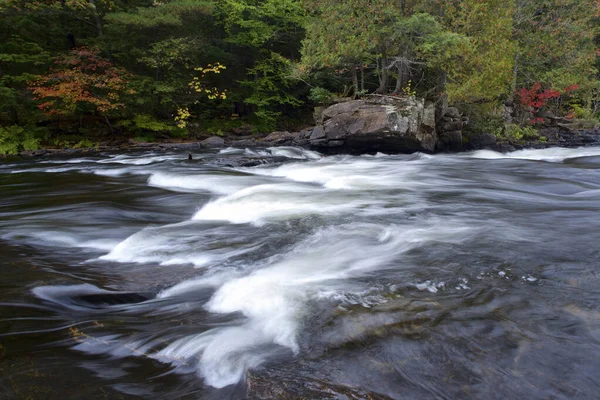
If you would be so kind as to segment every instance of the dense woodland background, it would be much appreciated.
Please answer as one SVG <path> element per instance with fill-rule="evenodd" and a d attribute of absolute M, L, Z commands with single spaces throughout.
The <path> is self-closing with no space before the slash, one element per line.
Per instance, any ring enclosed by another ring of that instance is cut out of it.
<path fill-rule="evenodd" d="M 375 93 L 403 96 L 417 95 L 439 104 L 452 103 L 470 118 L 469 130 L 504 135 L 535 129 L 553 116 L 594 121 L 600 116 L 600 79 L 598 72 L 600 4 L 593 0 L 175 0 L 0 0 L 0 154 L 51 146 L 92 147 L 95 143 L 126 137 L 149 141 L 164 138 L 191 138 L 216 135 L 270 132 L 277 129 L 296 129 L 312 124 L 313 108 L 345 98 Z"/>

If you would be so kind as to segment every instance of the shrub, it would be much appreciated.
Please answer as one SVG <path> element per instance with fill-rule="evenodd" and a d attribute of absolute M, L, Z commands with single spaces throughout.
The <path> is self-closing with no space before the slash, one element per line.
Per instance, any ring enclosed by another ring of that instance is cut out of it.
<path fill-rule="evenodd" d="M 317 105 L 326 105 L 331 103 L 333 98 L 333 94 L 328 90 L 324 88 L 320 87 L 314 87 L 310 89 L 308 98 Z"/>
<path fill-rule="evenodd" d="M 29 151 L 38 149 L 40 140 L 36 129 L 28 129 L 24 127 L 13 125 L 14 126 L 0 127 L 0 154 L 16 154 L 23 150 Z"/>
<path fill-rule="evenodd" d="M 508 124 L 503 127 L 500 131 L 495 132 L 496 136 L 501 139 L 510 140 L 516 140 L 516 141 L 524 139 L 538 139 L 539 135 L 538 131 L 534 127 L 528 126 L 521 126 L 514 124 Z"/>

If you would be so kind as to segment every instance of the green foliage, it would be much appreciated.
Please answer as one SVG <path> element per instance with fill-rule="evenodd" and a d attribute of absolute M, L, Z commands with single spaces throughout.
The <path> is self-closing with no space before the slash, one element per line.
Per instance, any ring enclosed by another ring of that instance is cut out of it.
<path fill-rule="evenodd" d="M 73 146 L 73 148 L 79 149 L 80 148 L 89 148 L 96 147 L 97 144 L 88 139 L 82 139 Z"/>
<path fill-rule="evenodd" d="M 13 125 L 14 126 L 0 127 L 0 155 L 7 154 L 16 154 L 22 150 L 29 151 L 39 149 L 40 138 L 35 130 L 24 127 Z"/>
<path fill-rule="evenodd" d="M 514 124 L 507 124 L 500 130 L 495 132 L 496 136 L 500 139 L 513 141 L 528 140 L 532 140 L 539 139 L 539 135 L 538 131 L 534 127 L 528 126 L 521 126 Z"/>
<path fill-rule="evenodd" d="M 478 103 L 480 104 L 463 103 L 461 106 L 461 110 L 469 120 L 469 123 L 466 127 L 466 136 L 480 134 L 480 133 L 499 134 L 503 129 L 505 122 L 501 117 L 499 107 L 494 103 Z"/>
<path fill-rule="evenodd" d="M 276 129 L 276 125 L 278 118 L 282 115 L 278 112 L 266 110 L 259 110 L 254 113 L 254 118 L 251 120 L 253 124 L 253 133 L 267 133 L 272 131 Z"/>
<path fill-rule="evenodd" d="M 154 2 L 153 7 L 140 7 L 134 12 L 117 12 L 106 15 L 106 20 L 110 23 L 117 24 L 130 25 L 142 28 L 154 28 L 160 26 L 179 26 L 183 25 L 184 17 L 192 13 L 209 14 L 213 11 L 213 2 L 197 0 L 172 0 L 174 1 Z"/>
<path fill-rule="evenodd" d="M 425 96 L 432 101 L 449 99 L 470 117 L 470 132 L 483 131 L 524 138 L 530 133 L 506 128 L 500 114 L 502 104 L 515 104 L 517 90 L 539 82 L 543 87 L 560 90 L 577 85 L 578 89 L 553 101 L 551 112 L 591 121 L 599 108 L 600 81 L 597 77 L 598 6 L 595 0 L 542 0 L 536 1 L 466 0 L 462 1 L 338 0 L 12 0 L 0 2 L 0 126 L 32 126 L 39 123 L 52 126 L 55 134 L 79 132 L 80 138 L 69 138 L 68 144 L 93 142 L 97 133 L 184 137 L 189 129 L 216 134 L 251 123 L 255 132 L 266 132 L 297 121 L 298 125 L 309 122 L 312 106 L 330 104 L 334 99 L 331 92 L 358 97 L 370 92 Z M 32 143 L 17 139 L 24 134 L 11 131 L 10 140 L 20 149 Z M 40 86 L 31 87 L 41 103 L 38 108 L 26 86 L 41 77 Z M 85 48 L 98 50 L 77 57 L 72 50 Z M 527 110 L 518 110 L 516 118 L 528 120 Z M 395 88 L 387 82 L 396 79 Z"/>
<path fill-rule="evenodd" d="M 416 91 L 413 86 L 412 80 L 410 80 L 406 83 L 408 84 L 402 88 L 402 94 L 405 96 L 416 96 Z"/>
<path fill-rule="evenodd" d="M 314 87 L 310 89 L 308 98 L 317 105 L 327 105 L 331 103 L 333 99 L 333 94 L 328 90 L 324 88 L 320 87 Z"/>
<path fill-rule="evenodd" d="M 157 139 L 155 139 L 155 135 L 150 133 L 146 133 L 144 134 L 139 134 L 135 136 L 134 140 L 137 142 L 148 143 L 153 142 Z"/>
<path fill-rule="evenodd" d="M 501 0 L 466 0 L 461 2 L 459 8 L 454 11 L 451 27 L 453 31 L 469 37 L 468 42 L 461 43 L 460 49 L 462 56 L 459 63 L 454 63 L 447 68 L 449 77 L 448 93 L 451 100 L 476 102 L 483 101 L 493 101 L 510 93 L 513 76 L 514 59 L 518 49 L 517 43 L 513 39 L 512 24 L 514 12 L 514 5 Z"/>
<path fill-rule="evenodd" d="M 241 84 L 251 90 L 250 96 L 245 99 L 245 103 L 256 106 L 257 110 L 254 114 L 257 125 L 260 131 L 271 130 L 275 128 L 275 124 L 281 113 L 278 109 L 282 106 L 286 106 L 298 107 L 304 103 L 294 96 L 287 89 L 298 83 L 290 78 L 290 61 L 275 52 L 270 52 L 268 57 L 266 57 L 248 70 L 248 75 L 253 78 L 241 82 Z"/>
<path fill-rule="evenodd" d="M 598 123 L 598 115 L 595 115 L 592 109 L 588 107 L 582 105 L 577 102 L 571 102 L 569 105 L 570 111 L 569 115 L 577 119 L 588 120 L 594 120 Z"/>
<path fill-rule="evenodd" d="M 139 114 L 130 119 L 119 121 L 116 125 L 127 129 L 127 131 L 136 133 L 137 137 L 143 137 L 147 135 L 151 137 L 156 134 L 161 133 L 166 134 L 170 137 L 179 138 L 183 138 L 187 136 L 188 132 L 186 129 L 174 126 L 165 121 L 162 121 L 148 114 Z"/>
<path fill-rule="evenodd" d="M 219 118 L 208 120 L 200 121 L 199 125 L 198 130 L 203 133 L 208 133 L 212 135 L 220 136 L 224 135 L 224 132 L 230 132 L 245 126 L 249 130 L 251 130 L 251 127 L 244 124 L 244 120 L 236 119 Z"/>
<path fill-rule="evenodd" d="M 166 132 L 170 131 L 173 127 L 162 121 L 156 119 L 150 115 L 144 114 L 139 115 L 135 115 L 133 118 L 134 130 L 148 131 L 155 132 Z"/>
<path fill-rule="evenodd" d="M 162 74 L 167 73 L 176 73 L 189 70 L 193 64 L 192 55 L 199 46 L 198 40 L 187 38 L 169 38 L 164 40 L 155 42 L 151 44 L 150 49 L 145 52 L 145 56 L 139 58 L 138 61 L 143 64 Z"/>

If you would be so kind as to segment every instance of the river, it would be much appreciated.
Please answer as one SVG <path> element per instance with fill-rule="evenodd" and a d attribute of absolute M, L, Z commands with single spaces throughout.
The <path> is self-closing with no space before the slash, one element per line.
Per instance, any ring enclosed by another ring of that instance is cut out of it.
<path fill-rule="evenodd" d="M 0 398 L 89 399 L 179 398 L 194 399 L 286 398 L 419 399 L 596 399 L 600 391 L 600 147 L 574 149 L 552 148 L 503 154 L 487 151 L 446 155 L 402 155 L 326 156 L 293 147 L 258 150 L 229 149 L 195 153 L 191 162 L 183 152 L 128 154 L 2 162 L 0 170 Z M 222 161 L 248 156 L 287 157 L 289 162 L 251 167 L 225 167 Z"/>

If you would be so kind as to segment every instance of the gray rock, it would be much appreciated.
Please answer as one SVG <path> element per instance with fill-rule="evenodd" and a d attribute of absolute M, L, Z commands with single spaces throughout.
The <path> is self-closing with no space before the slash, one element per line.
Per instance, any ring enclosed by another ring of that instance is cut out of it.
<path fill-rule="evenodd" d="M 286 144 L 290 143 L 294 141 L 299 138 L 299 133 L 292 133 L 286 131 L 282 132 L 274 132 L 265 137 L 262 141 L 274 145 L 279 145 Z"/>
<path fill-rule="evenodd" d="M 214 148 L 223 147 L 225 142 L 223 138 L 215 136 L 212 136 L 200 142 L 203 147 L 208 148 Z"/>
<path fill-rule="evenodd" d="M 454 118 L 460 118 L 461 116 L 461 115 L 459 111 L 456 107 L 448 107 L 445 112 L 445 116 L 448 116 Z"/>
<path fill-rule="evenodd" d="M 324 147 L 330 148 L 343 146 L 349 152 L 365 152 L 382 151 L 395 152 L 434 151 L 437 137 L 435 129 L 435 107 L 433 103 L 425 104 L 424 99 L 413 97 L 371 96 L 367 99 L 349 101 L 332 105 L 323 110 L 322 114 L 323 126 L 319 126 L 314 129 L 310 137 L 310 145 L 317 148 Z"/>
<path fill-rule="evenodd" d="M 243 139 L 239 140 L 231 141 L 230 145 L 237 148 L 252 147 L 256 146 L 256 142 L 253 138 L 249 138 L 247 139 Z"/>
<path fill-rule="evenodd" d="M 328 142 L 328 146 L 331 147 L 339 147 L 344 145 L 345 143 L 345 141 L 343 140 L 332 140 Z"/>
<path fill-rule="evenodd" d="M 436 148 L 441 151 L 457 151 L 461 150 L 462 146 L 462 131 L 452 131 L 450 132 L 445 132 L 440 134 L 438 140 L 436 144 Z"/>
<path fill-rule="evenodd" d="M 462 131 L 463 124 L 462 121 L 456 121 L 452 122 L 447 122 L 441 125 L 440 131 L 441 132 Z"/>
<path fill-rule="evenodd" d="M 482 149 L 493 145 L 498 141 L 495 135 L 488 133 L 482 133 L 480 134 L 469 138 L 469 148 L 474 149 Z"/>
<path fill-rule="evenodd" d="M 486 149 L 488 149 L 499 152 L 504 153 L 512 152 L 516 150 L 516 148 L 512 145 L 505 143 L 495 143 L 495 144 L 488 146 L 486 146 Z"/>
<path fill-rule="evenodd" d="M 322 126 L 316 126 L 312 131 L 312 132 L 309 138 L 312 141 L 326 138 L 326 135 L 324 130 Z"/>
<path fill-rule="evenodd" d="M 309 139 L 312 134 L 313 130 L 312 128 L 310 129 L 305 129 L 301 130 L 298 134 L 298 139 L 301 140 Z"/>

